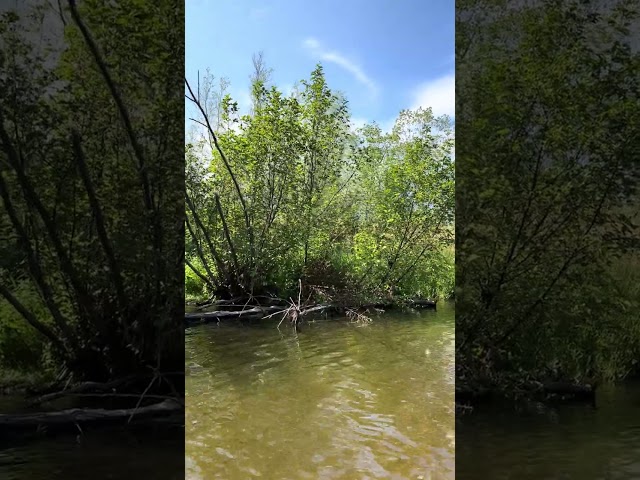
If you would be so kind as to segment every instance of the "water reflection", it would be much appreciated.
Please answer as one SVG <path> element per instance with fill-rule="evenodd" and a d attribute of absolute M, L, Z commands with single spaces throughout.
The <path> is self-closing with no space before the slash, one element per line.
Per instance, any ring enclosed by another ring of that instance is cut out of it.
<path fill-rule="evenodd" d="M 640 478 L 640 384 L 627 385 L 599 390 L 596 409 L 589 406 L 568 406 L 553 408 L 533 407 L 518 413 L 502 408 L 480 408 L 472 415 L 461 417 L 458 422 L 457 478 L 466 480 L 481 479 L 584 479 L 621 480 Z"/>
<path fill-rule="evenodd" d="M 121 429 L 101 429 L 93 431 L 86 429 L 81 437 L 74 435 L 66 435 L 54 437 L 45 437 L 38 441 L 29 441 L 17 446 L 14 439 L 6 439 L 0 447 L 0 479 L 5 480 L 48 480 L 52 479 L 81 480 L 89 478 L 93 480 L 124 479 L 135 478 L 142 479 L 175 480 L 184 479 L 184 463 L 180 453 L 183 447 L 183 434 L 181 430 L 161 429 L 154 431 L 135 432 Z"/>
<path fill-rule="evenodd" d="M 278 332 L 274 324 L 245 327 L 212 325 L 191 329 L 186 340 L 187 369 L 186 448 L 187 479 L 245 479 L 249 478 L 308 479 L 382 478 L 397 479 L 454 479 L 453 338 L 454 327 L 453 311 L 445 307 L 436 312 L 378 318 L 371 325 L 360 326 L 339 320 L 316 322 L 297 334 L 287 329 Z"/>

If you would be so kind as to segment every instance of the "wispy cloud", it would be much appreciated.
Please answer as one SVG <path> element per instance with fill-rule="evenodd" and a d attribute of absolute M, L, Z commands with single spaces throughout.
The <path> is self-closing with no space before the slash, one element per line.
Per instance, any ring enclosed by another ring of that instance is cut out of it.
<path fill-rule="evenodd" d="M 366 86 L 372 96 L 377 97 L 379 90 L 378 86 L 364 71 L 362 67 L 338 52 L 329 50 L 323 47 L 317 39 L 313 38 L 308 38 L 303 42 L 303 46 L 314 55 L 325 61 L 334 63 L 351 73 L 357 81 Z"/>
<path fill-rule="evenodd" d="M 431 107 L 435 116 L 444 115 L 455 117 L 455 75 L 453 73 L 428 81 L 418 86 L 413 93 L 412 109 Z"/>

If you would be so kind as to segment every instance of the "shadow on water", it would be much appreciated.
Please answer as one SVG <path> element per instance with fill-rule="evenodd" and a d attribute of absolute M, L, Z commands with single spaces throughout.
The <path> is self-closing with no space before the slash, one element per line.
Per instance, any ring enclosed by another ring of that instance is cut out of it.
<path fill-rule="evenodd" d="M 404 479 L 454 479 L 454 318 L 452 307 L 444 305 L 436 312 L 388 314 L 367 325 L 350 324 L 346 319 L 333 319 L 306 324 L 298 335 L 289 327 L 276 329 L 277 321 L 248 326 L 212 325 L 194 327 L 186 335 L 186 479 L 244 479 L 256 477 L 286 479 L 381 478 Z"/>
<path fill-rule="evenodd" d="M 631 383 L 622 386 L 602 388 L 598 391 L 597 408 L 581 405 L 546 407 L 534 405 L 529 409 L 518 412 L 498 407 L 479 408 L 473 414 L 463 416 L 457 420 L 456 430 L 458 441 L 458 448 L 456 454 L 458 479 L 516 479 L 520 480 L 547 479 L 623 480 L 640 478 L 640 383 Z"/>
<path fill-rule="evenodd" d="M 175 454 L 184 448 L 182 432 L 176 433 L 167 426 L 158 430 L 149 428 L 135 430 L 113 429 L 85 430 L 83 434 L 73 435 L 47 436 L 35 441 L 31 438 L 25 441 L 3 438 L 0 444 L 0 478 L 4 480 L 47 480 L 54 479 L 79 480 L 89 478 L 93 480 L 121 479 L 126 478 L 176 480 L 184 478 L 184 465 L 180 455 Z"/>

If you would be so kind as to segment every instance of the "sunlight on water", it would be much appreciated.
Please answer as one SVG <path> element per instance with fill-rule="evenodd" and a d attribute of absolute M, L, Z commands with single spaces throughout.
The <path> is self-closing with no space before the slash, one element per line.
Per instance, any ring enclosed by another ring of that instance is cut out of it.
<path fill-rule="evenodd" d="M 273 323 L 256 326 L 201 326 L 188 331 L 186 343 L 186 479 L 353 479 L 376 478 L 405 479 L 453 479 L 455 470 L 454 451 L 454 327 L 453 310 L 444 304 L 437 312 L 380 316 L 369 325 L 361 326 L 337 319 L 309 324 L 298 334 L 287 328 L 276 329 Z"/>

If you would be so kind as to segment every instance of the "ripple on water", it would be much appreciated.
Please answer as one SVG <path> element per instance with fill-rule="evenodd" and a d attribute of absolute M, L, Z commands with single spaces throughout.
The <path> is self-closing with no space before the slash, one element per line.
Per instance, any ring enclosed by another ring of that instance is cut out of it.
<path fill-rule="evenodd" d="M 453 399 L 450 376 L 453 371 L 453 315 L 446 312 L 425 316 L 415 315 L 401 320 L 380 318 L 362 328 L 341 321 L 317 322 L 308 325 L 298 336 L 286 328 L 280 333 L 274 328 L 195 328 L 188 337 L 186 364 L 198 364 L 203 369 L 187 377 L 187 437 L 196 440 L 185 444 L 191 467 L 187 469 L 187 478 L 208 478 L 243 479 L 256 477 L 286 479 L 379 478 L 399 479 L 432 478 L 453 479 L 453 443 L 451 439 L 454 424 Z"/>

